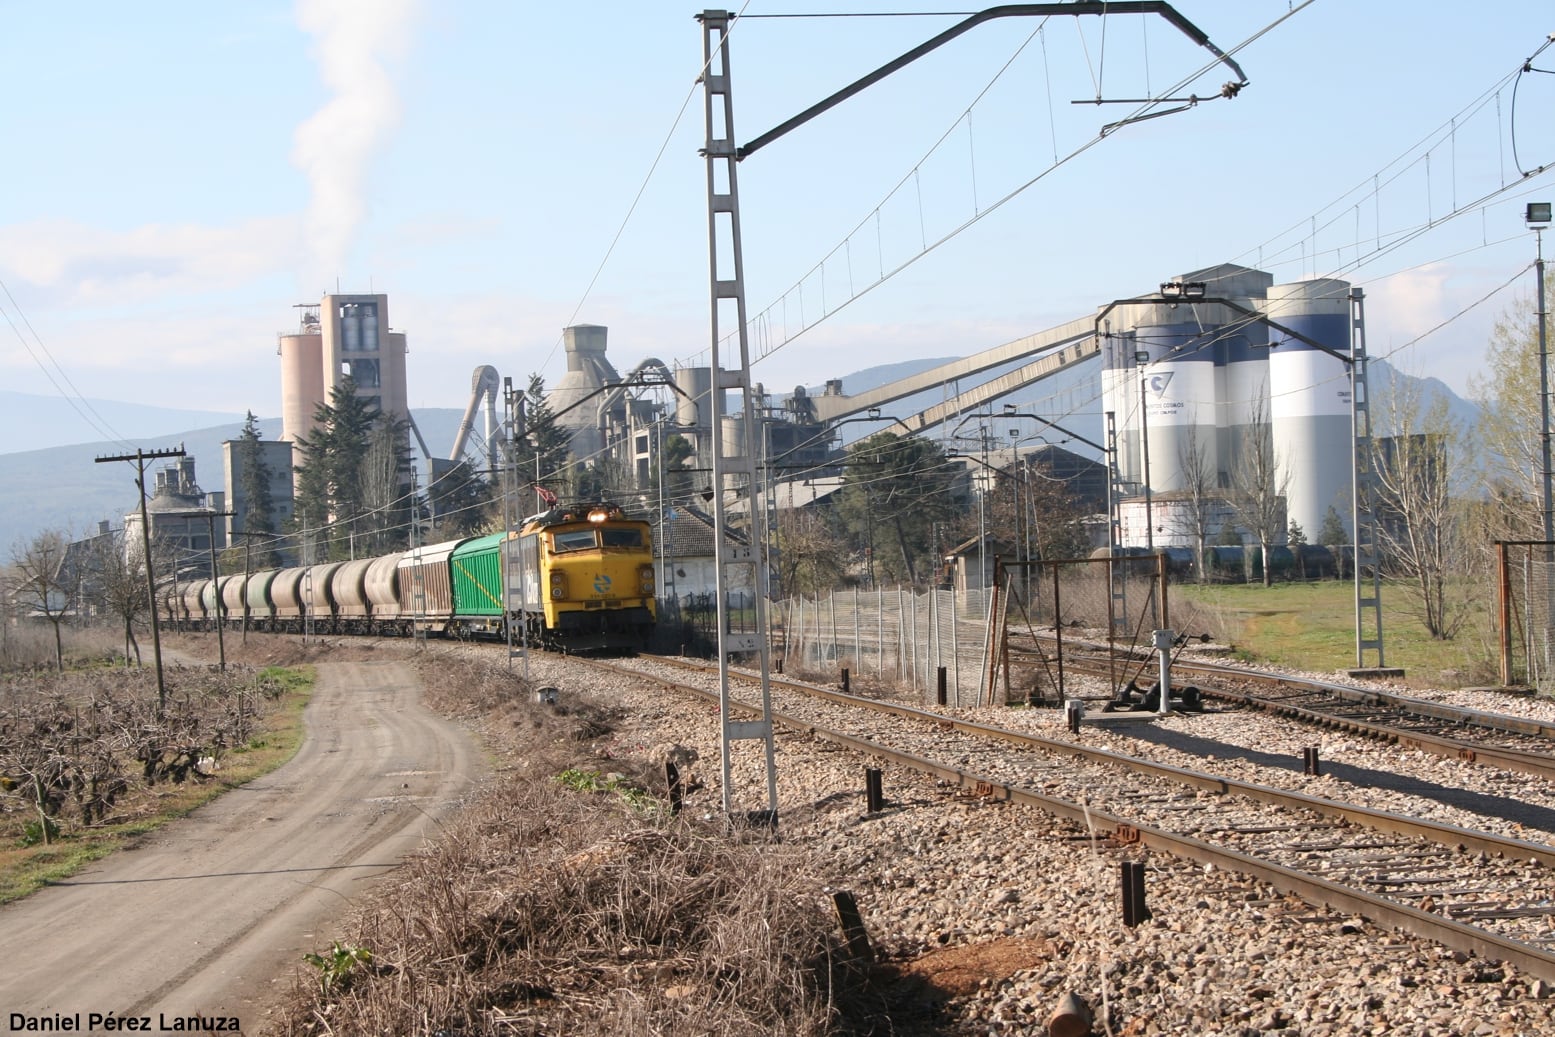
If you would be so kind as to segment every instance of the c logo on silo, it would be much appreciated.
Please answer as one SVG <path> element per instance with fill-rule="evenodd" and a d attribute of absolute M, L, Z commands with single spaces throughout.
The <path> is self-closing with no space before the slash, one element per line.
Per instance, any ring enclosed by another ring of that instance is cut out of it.
<path fill-rule="evenodd" d="M 593 582 L 593 588 L 595 592 L 602 595 L 608 593 L 612 585 L 612 581 L 610 576 L 606 574 L 597 574 Z"/>
<path fill-rule="evenodd" d="M 1166 372 L 1148 376 L 1147 383 L 1150 391 L 1158 397 L 1162 396 L 1166 390 L 1173 376 L 1173 372 Z"/>

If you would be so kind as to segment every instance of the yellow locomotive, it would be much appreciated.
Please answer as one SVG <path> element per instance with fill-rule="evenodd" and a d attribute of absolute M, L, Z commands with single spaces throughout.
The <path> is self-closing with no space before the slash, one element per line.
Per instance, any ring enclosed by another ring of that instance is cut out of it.
<path fill-rule="evenodd" d="M 557 506 L 525 520 L 514 542 L 509 545 L 522 601 L 509 604 L 526 610 L 529 636 L 545 644 L 569 649 L 642 648 L 656 624 L 655 582 L 650 523 L 628 518 L 618 506 L 597 502 Z"/>

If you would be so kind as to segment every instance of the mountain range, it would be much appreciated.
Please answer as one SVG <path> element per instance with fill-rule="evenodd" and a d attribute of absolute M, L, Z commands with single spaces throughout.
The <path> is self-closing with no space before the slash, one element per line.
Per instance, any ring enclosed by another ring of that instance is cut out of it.
<path fill-rule="evenodd" d="M 0 391 L 0 429 L 10 434 L 3 440 L 24 448 L 0 454 L 0 485 L 7 487 L 6 504 L 0 511 L 0 565 L 14 548 L 43 530 L 58 530 L 74 537 L 93 533 L 104 520 L 116 529 L 137 505 L 134 461 L 99 462 L 98 458 L 133 455 L 137 445 L 148 451 L 182 448 L 195 460 L 195 479 L 205 491 L 223 488 L 222 443 L 239 437 L 245 416 L 98 400 L 80 401 Z M 1084 437 L 1101 440 L 1101 419 L 1094 401 L 1094 374 L 1076 369 L 1004 398 L 1019 410 L 1044 413 L 1069 412 L 1060 422 Z M 1454 420 L 1468 428 L 1478 421 L 1479 408 L 1436 379 L 1415 379 L 1378 360 L 1371 362 L 1371 399 L 1385 400 L 1395 384 L 1411 384 L 1424 401 L 1444 395 Z M 414 409 L 413 417 L 430 451 L 445 457 L 453 444 L 464 411 L 454 408 Z M 843 377 L 843 390 L 851 396 L 943 363 L 945 359 L 924 359 L 869 368 Z M 941 401 L 943 392 L 931 390 L 890 405 L 891 416 L 903 417 Z M 280 418 L 258 420 L 263 439 L 279 438 Z M 880 428 L 862 423 L 843 427 L 848 441 L 863 437 Z M 86 428 L 106 427 L 122 439 L 91 440 Z M 147 463 L 147 488 L 154 484 L 153 472 L 173 462 L 163 459 Z"/>

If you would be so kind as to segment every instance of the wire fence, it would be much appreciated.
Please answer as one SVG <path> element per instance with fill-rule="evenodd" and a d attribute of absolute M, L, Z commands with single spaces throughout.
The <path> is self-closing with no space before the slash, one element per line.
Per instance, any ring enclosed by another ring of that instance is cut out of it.
<path fill-rule="evenodd" d="M 1502 542 L 1497 544 L 1500 582 L 1499 609 L 1501 680 L 1505 686 L 1529 686 L 1542 694 L 1555 694 L 1555 545 L 1539 542 Z"/>
<path fill-rule="evenodd" d="M 1077 646 L 1146 647 L 1164 618 L 1163 581 L 1151 572 L 1155 563 L 1110 565 L 1103 559 L 997 567 L 994 587 L 916 592 L 905 588 L 837 591 L 815 598 L 788 599 L 774 604 L 773 615 L 781 625 L 786 667 L 796 672 L 825 673 L 847 669 L 861 676 L 872 676 L 911 691 L 921 702 L 963 707 L 1003 701 L 1058 705 L 1066 696 L 1059 653 L 1066 638 Z"/>
<path fill-rule="evenodd" d="M 940 669 L 944 669 L 947 705 L 970 706 L 980 701 L 988 643 L 990 594 L 987 590 L 915 592 L 904 588 L 865 591 L 855 588 L 815 598 L 789 599 L 775 603 L 772 614 L 781 627 L 786 669 L 821 673 L 846 668 L 861 676 L 871 676 L 912 689 L 926 702 L 938 695 Z"/>

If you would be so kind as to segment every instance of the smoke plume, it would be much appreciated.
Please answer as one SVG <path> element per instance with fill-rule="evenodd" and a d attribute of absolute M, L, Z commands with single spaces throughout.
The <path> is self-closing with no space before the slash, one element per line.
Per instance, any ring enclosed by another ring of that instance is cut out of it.
<path fill-rule="evenodd" d="M 296 13 L 299 27 L 314 38 L 313 52 L 322 80 L 332 95 L 325 105 L 298 127 L 291 161 L 309 178 L 311 194 L 304 231 L 309 253 L 304 285 L 327 285 L 340 274 L 366 212 L 363 183 L 371 160 L 399 119 L 399 102 L 386 64 L 405 52 L 419 0 L 297 0 Z"/>

